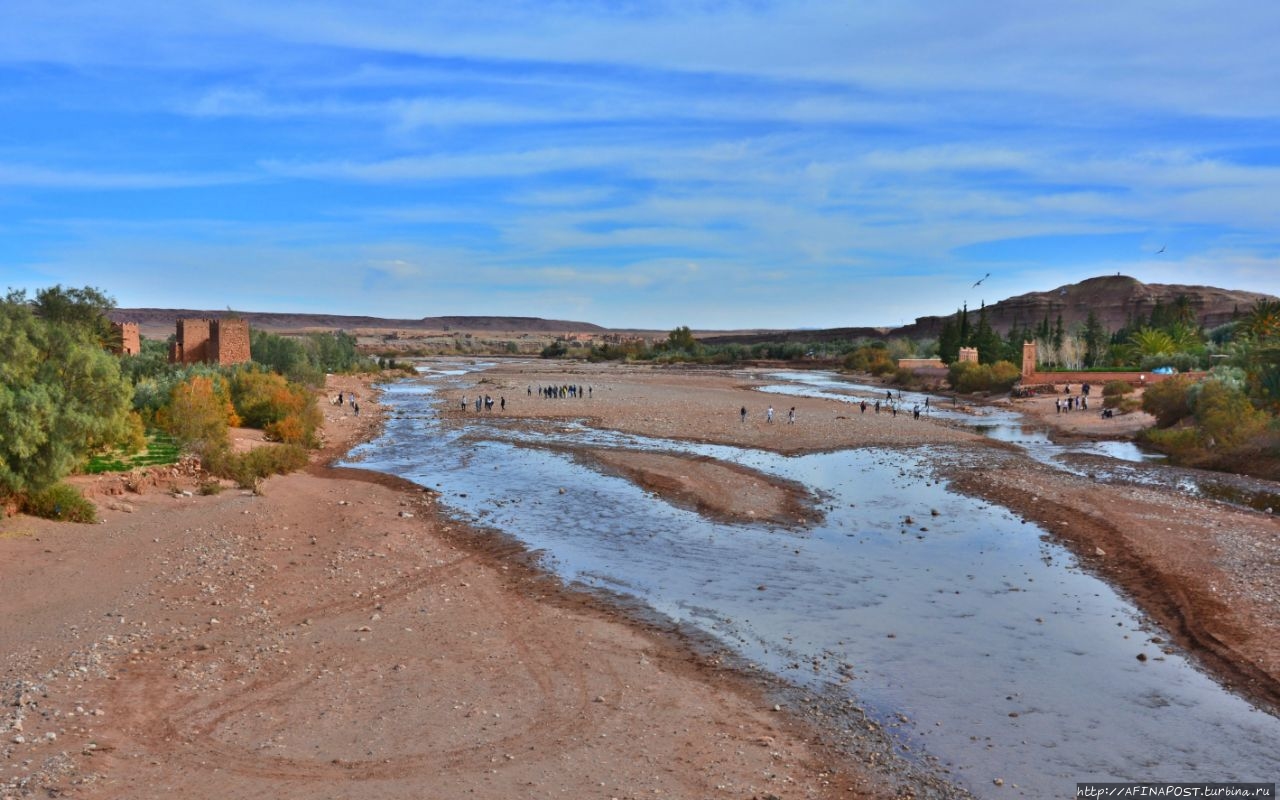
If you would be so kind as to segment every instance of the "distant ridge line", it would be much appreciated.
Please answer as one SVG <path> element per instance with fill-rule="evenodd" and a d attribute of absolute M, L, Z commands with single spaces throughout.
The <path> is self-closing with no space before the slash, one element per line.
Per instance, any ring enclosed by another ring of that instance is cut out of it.
<path fill-rule="evenodd" d="M 606 332 L 605 328 L 588 322 L 547 319 L 532 317 L 464 315 L 434 316 L 412 319 L 385 318 L 363 315 L 344 315 L 313 313 L 251 312 L 231 310 L 162 309 L 158 308 L 116 308 L 108 315 L 115 322 L 136 322 L 149 329 L 173 328 L 178 318 L 223 318 L 233 316 L 245 319 L 252 327 L 270 331 L 302 331 L 310 329 L 343 330 L 366 328 L 439 331 L 446 330 L 477 331 L 519 331 L 561 333 L 584 332 Z"/>

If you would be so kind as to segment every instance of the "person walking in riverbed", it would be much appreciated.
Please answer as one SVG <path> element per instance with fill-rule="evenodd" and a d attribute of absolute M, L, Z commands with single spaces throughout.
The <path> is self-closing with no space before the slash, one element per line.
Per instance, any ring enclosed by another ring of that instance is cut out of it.
<path fill-rule="evenodd" d="M 766 414 L 766 422 L 771 425 L 773 421 L 774 411 L 773 406 L 768 406 Z"/>
<path fill-rule="evenodd" d="M 747 418 L 748 412 L 744 405 L 740 410 L 740 421 L 745 424 Z"/>
<path fill-rule="evenodd" d="M 795 411 L 795 407 L 791 407 L 788 414 L 788 424 L 794 424 L 796 415 Z"/>

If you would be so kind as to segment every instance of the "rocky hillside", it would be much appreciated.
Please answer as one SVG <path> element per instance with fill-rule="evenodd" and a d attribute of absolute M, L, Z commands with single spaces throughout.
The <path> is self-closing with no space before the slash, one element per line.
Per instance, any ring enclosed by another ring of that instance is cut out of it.
<path fill-rule="evenodd" d="M 1117 330 L 1138 315 L 1149 315 L 1157 302 L 1170 307 L 1181 295 L 1188 298 L 1202 325 L 1209 328 L 1228 322 L 1237 311 L 1245 312 L 1259 299 L 1277 299 L 1272 296 L 1253 292 L 1221 289 L 1213 287 L 1170 284 L 1146 284 L 1130 277 L 1117 275 L 1087 279 L 1079 283 L 1062 286 L 1046 292 L 1033 292 L 1007 299 L 986 307 L 988 318 L 997 332 L 1006 333 L 1013 325 L 1034 326 L 1048 315 L 1052 324 L 1060 314 L 1068 329 L 1085 321 L 1090 311 L 1094 311 L 1109 330 Z M 954 315 L 953 311 L 945 315 L 918 318 L 914 324 L 892 331 L 890 335 L 918 338 L 936 336 L 946 316 Z"/>

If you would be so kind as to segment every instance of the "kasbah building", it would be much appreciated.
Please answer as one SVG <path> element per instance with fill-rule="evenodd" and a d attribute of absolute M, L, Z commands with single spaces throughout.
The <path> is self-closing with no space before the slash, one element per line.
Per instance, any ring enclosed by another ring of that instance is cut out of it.
<path fill-rule="evenodd" d="M 251 361 L 248 321 L 237 319 L 177 319 L 176 324 L 176 336 L 169 348 L 169 362 L 182 364 L 211 363 L 226 365 Z M 133 322 L 113 323 L 120 336 L 120 352 L 128 356 L 140 353 L 140 339 L 138 323 Z"/>

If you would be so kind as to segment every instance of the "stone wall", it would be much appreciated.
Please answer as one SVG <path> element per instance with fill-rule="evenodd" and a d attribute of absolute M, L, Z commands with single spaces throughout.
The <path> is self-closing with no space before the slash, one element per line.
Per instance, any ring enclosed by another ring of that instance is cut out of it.
<path fill-rule="evenodd" d="M 1199 371 L 1170 374 L 1130 371 L 1118 371 L 1114 372 L 1035 372 L 1023 375 L 1022 382 L 1023 386 L 1036 385 L 1070 385 L 1077 387 L 1084 382 L 1100 389 L 1102 385 L 1109 381 L 1116 380 L 1124 381 L 1137 388 L 1161 382 L 1180 374 L 1198 380 L 1207 376 L 1207 372 Z"/>

